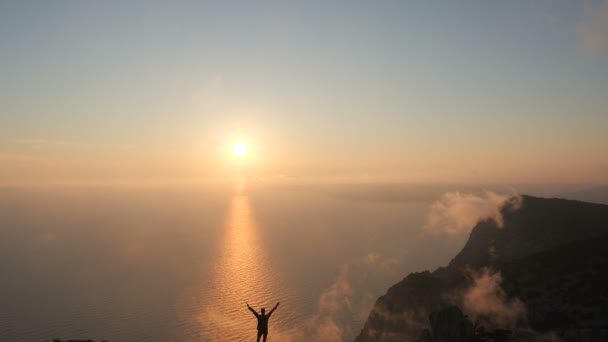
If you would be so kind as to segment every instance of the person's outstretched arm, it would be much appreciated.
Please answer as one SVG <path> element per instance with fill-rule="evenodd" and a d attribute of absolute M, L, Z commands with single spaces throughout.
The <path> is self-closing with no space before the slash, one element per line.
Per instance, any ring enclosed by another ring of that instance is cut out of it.
<path fill-rule="evenodd" d="M 257 317 L 260 315 L 248 304 L 247 305 L 248 309 Z"/>
<path fill-rule="evenodd" d="M 280 303 L 281 302 L 277 302 L 277 303 L 273 308 L 268 314 L 269 317 L 275 310 L 276 310 Z"/>

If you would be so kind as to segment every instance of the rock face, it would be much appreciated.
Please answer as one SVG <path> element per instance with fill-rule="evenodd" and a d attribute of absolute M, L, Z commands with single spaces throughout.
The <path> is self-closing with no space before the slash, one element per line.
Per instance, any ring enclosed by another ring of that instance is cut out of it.
<path fill-rule="evenodd" d="M 472 317 L 474 323 L 492 330 L 513 329 L 517 336 L 546 336 L 583 341 L 608 341 L 608 206 L 560 199 L 544 199 L 526 196 L 506 202 L 501 211 L 504 223 L 502 229 L 492 220 L 481 221 L 474 227 L 464 248 L 449 264 L 432 272 L 412 273 L 393 286 L 377 301 L 356 341 L 435 341 L 456 332 L 450 322 L 445 329 L 447 335 L 433 336 L 434 329 L 444 326 L 443 318 L 427 319 L 433 311 L 450 318 L 448 322 L 458 321 L 456 311 L 444 311 L 456 304 Z M 506 315 L 506 319 L 498 319 L 498 315 Z M 461 341 L 447 338 L 440 341 Z M 485 272 L 483 277 L 478 274 Z"/>
<path fill-rule="evenodd" d="M 558 199 L 545 199 L 528 196 L 522 196 L 521 201 L 512 199 L 503 208 L 504 227 L 500 229 L 492 219 L 480 222 L 474 227 L 468 240 L 461 252 L 449 263 L 448 268 L 461 268 L 466 265 L 479 266 L 518 259 L 568 243 L 608 234 L 608 206 L 605 205 Z"/>
<path fill-rule="evenodd" d="M 473 325 L 471 322 L 457 306 L 450 306 L 437 312 L 430 313 L 430 321 L 432 334 L 431 335 L 433 342 L 472 342 L 474 339 L 474 334 Z"/>

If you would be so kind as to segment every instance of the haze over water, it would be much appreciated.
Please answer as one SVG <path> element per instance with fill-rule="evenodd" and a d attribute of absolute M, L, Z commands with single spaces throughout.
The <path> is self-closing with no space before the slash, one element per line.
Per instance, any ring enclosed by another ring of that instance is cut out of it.
<path fill-rule="evenodd" d="M 0 264 L 5 280 L 0 285 L 0 296 L 4 309 L 0 318 L 0 340 L 21 341 L 39 341 L 52 338 L 91 338 L 115 341 L 167 341 L 239 340 L 255 336 L 256 321 L 244 304 L 270 309 L 278 300 L 281 304 L 270 321 L 270 337 L 303 340 L 335 326 L 346 339 L 356 333 L 376 297 L 407 272 L 443 263 L 459 243 L 443 242 L 433 254 L 415 246 L 430 238 L 419 231 L 429 204 L 425 202 L 358 201 L 338 198 L 317 190 L 274 187 L 251 189 L 71 189 L 3 190 L 0 199 L 1 226 Z"/>

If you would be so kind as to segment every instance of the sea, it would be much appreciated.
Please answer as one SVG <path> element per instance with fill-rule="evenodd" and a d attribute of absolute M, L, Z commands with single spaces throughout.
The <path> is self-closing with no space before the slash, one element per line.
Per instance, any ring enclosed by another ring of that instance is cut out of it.
<path fill-rule="evenodd" d="M 431 206 L 447 188 L 439 187 L 292 185 L 253 185 L 240 183 L 214 186 L 92 186 L 6 187 L 0 189 L 0 341 L 15 342 L 50 341 L 54 339 L 90 339 L 98 341 L 253 341 L 256 336 L 256 319 L 246 306 L 269 310 L 280 301 L 269 322 L 268 341 L 352 341 L 360 331 L 377 298 L 409 273 L 433 269 L 446 264 L 465 244 L 467 233 L 456 236 L 431 234 L 425 227 Z"/>

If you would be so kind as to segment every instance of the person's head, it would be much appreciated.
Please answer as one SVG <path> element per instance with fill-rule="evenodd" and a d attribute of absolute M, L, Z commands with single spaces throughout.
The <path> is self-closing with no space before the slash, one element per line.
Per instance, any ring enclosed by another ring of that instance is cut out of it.
<path fill-rule="evenodd" d="M 261 308 L 261 313 L 264 314 L 265 314 L 265 308 Z"/>

